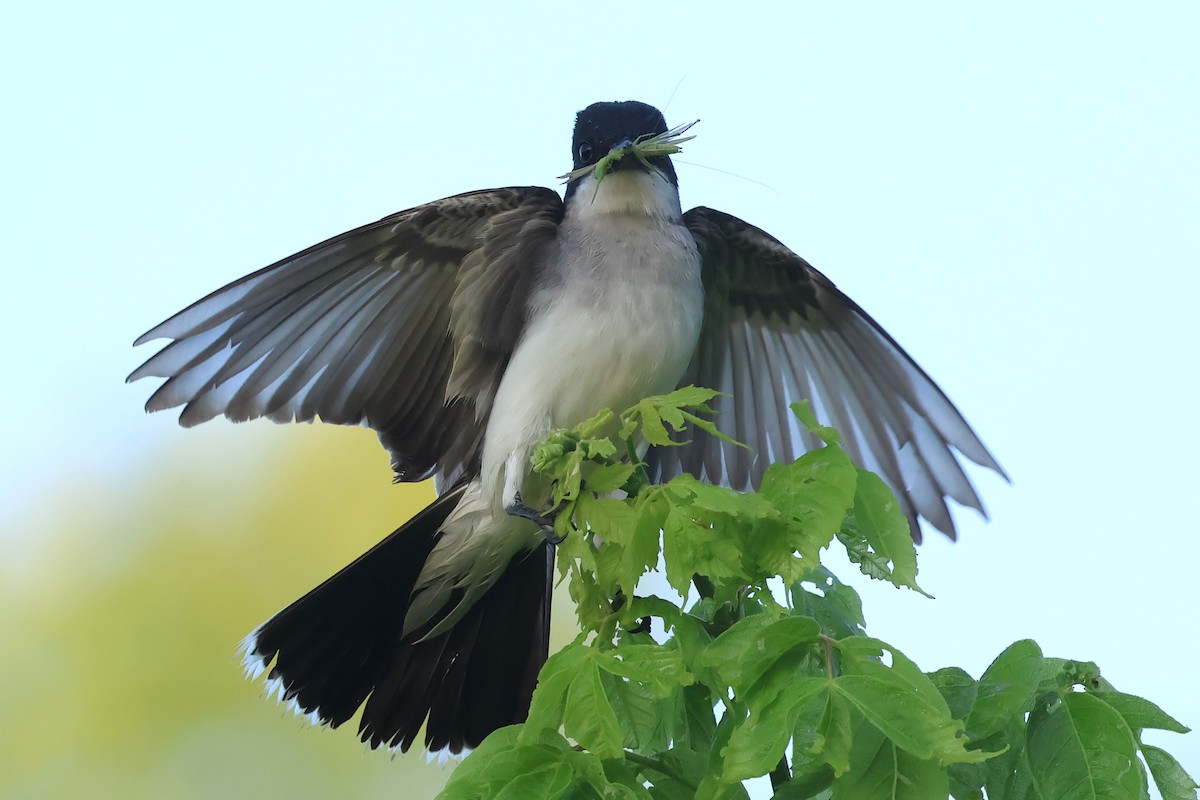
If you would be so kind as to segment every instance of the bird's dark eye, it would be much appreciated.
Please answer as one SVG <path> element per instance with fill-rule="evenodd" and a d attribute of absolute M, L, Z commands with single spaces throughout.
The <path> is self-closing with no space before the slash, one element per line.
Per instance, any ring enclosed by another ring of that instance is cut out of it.
<path fill-rule="evenodd" d="M 591 144 L 585 141 L 578 145 L 577 154 L 579 161 L 583 163 L 590 162 L 593 156 L 593 148 Z"/>

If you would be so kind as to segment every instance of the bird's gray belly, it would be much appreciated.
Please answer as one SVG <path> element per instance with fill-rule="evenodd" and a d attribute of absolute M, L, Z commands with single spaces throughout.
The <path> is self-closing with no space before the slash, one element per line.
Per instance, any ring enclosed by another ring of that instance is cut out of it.
<path fill-rule="evenodd" d="M 694 262 L 671 270 L 655 270 L 631 280 L 614 280 L 600 286 L 583 284 L 562 292 L 534 316 L 509 364 L 496 396 L 486 433 L 483 469 L 485 482 L 496 486 L 505 459 L 511 471 L 524 466 L 531 448 L 554 428 L 573 426 L 606 408 L 620 411 L 647 396 L 675 389 L 686 368 L 698 340 L 703 298 Z M 510 490 L 516 476 L 510 475 Z"/>

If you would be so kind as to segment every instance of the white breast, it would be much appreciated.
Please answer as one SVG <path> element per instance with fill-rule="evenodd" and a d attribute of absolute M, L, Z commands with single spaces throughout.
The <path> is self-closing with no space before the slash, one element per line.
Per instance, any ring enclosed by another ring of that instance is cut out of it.
<path fill-rule="evenodd" d="M 611 174 L 597 188 L 589 177 L 570 202 L 561 229 L 559 255 L 548 271 L 548 281 L 532 298 L 530 321 L 498 389 L 486 431 L 482 478 L 488 494 L 506 506 L 524 482 L 530 449 L 554 428 L 574 425 L 606 407 L 618 411 L 649 395 L 669 391 L 677 385 L 693 353 L 698 336 L 703 306 L 699 256 L 691 235 L 682 223 L 676 188 L 657 175 L 630 171 Z"/>

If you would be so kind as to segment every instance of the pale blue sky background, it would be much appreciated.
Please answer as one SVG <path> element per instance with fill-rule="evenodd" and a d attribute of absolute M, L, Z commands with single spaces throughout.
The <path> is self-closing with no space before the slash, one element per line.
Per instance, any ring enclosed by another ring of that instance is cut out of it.
<path fill-rule="evenodd" d="M 703 204 L 736 214 L 774 234 L 826 273 L 880 321 L 945 388 L 1013 476 L 1014 485 L 977 473 L 992 522 L 961 513 L 961 541 L 952 547 L 935 535 L 922 551 L 922 583 L 937 601 L 879 588 L 865 595 L 869 629 L 931 669 L 957 663 L 976 675 L 1012 640 L 1032 636 L 1048 654 L 1097 661 L 1117 687 L 1159 701 L 1188 725 L 1199 725 L 1196 562 L 1196 304 L 1200 256 L 1200 5 L 1177 4 L 959 4 L 733 4 L 589 5 L 585 14 L 561 5 L 339 4 L 336 11 L 299 3 L 246 5 L 216 2 L 185 9 L 166 4 L 30 4 L 6 13 L 0 56 L 4 85 L 3 244 L 0 518 L 8 560 L 51 544 L 38 524 L 44 508 L 72 501 L 44 487 L 172 469 L 154 454 L 220 436 L 236 464 L 240 439 L 222 422 L 183 432 L 168 414 L 141 413 L 152 384 L 123 385 L 124 376 L 153 351 L 129 348 L 136 335 L 214 288 L 316 241 L 405 207 L 460 191 L 509 184 L 552 184 L 570 166 L 569 137 L 574 112 L 595 100 L 636 99 L 665 106 L 670 124 L 701 119 L 681 160 L 731 172 L 772 187 L 680 163 L 684 207 Z M 1200 775 L 1200 736 L 1157 738 Z"/>

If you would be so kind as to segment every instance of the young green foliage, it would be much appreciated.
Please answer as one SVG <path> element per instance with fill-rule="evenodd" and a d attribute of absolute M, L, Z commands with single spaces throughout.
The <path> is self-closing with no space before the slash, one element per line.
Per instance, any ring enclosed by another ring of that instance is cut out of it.
<path fill-rule="evenodd" d="M 671 446 L 694 427 L 719 435 L 708 418 L 713 391 L 689 387 L 553 434 L 533 455 L 534 470 L 552 480 L 560 572 L 569 583 L 583 633 L 544 665 L 527 723 L 495 732 L 459 767 L 442 797 L 745 799 L 743 780 L 769 774 L 775 798 L 838 800 L 869 798 L 1036 800 L 1145 797 L 1151 778 L 1167 800 L 1196 799 L 1196 784 L 1167 752 L 1140 743 L 1142 729 L 1188 730 L 1152 703 L 1114 690 L 1093 664 L 1044 657 L 1035 642 L 1019 641 L 1002 652 L 978 680 L 954 666 L 926 674 L 893 645 L 866 636 L 860 598 L 820 564 L 823 550 L 839 540 L 867 575 L 918 591 L 915 550 L 897 501 L 881 479 L 852 465 L 836 431 L 818 424 L 805 405 L 793 407 L 802 424 L 825 444 L 794 462 L 768 467 L 759 492 L 737 493 L 684 476 L 653 486 L 637 454 L 642 443 Z M 661 561 L 676 598 L 638 595 L 639 583 Z M 647 634 L 651 619 L 662 626 L 661 636 Z M 783 578 L 786 592 L 772 591 L 769 582 Z"/>

